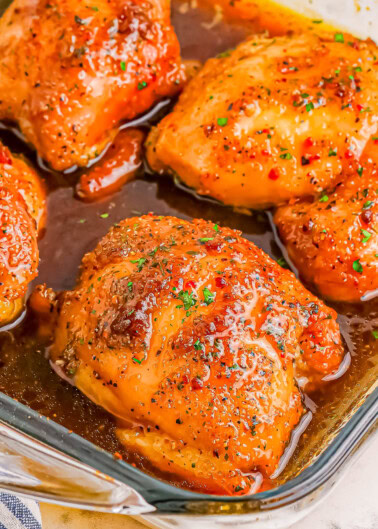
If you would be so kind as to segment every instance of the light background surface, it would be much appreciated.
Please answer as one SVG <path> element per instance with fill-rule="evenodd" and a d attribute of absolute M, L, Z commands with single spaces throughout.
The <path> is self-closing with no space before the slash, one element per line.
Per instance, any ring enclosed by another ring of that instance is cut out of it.
<path fill-rule="evenodd" d="M 373 38 L 378 43 L 378 0 L 275 0 L 275 2 L 284 5 L 304 14 L 316 13 L 316 17 L 332 23 L 339 28 L 344 28 L 357 36 Z"/>

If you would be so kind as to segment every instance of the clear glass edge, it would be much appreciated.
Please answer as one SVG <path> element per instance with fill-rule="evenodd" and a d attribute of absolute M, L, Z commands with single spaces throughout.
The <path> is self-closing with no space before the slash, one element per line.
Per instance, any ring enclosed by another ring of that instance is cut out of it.
<path fill-rule="evenodd" d="M 378 387 L 368 397 L 315 462 L 305 469 L 295 478 L 276 488 L 250 496 L 236 497 L 215 496 L 193 492 L 178 488 L 149 475 L 127 463 L 116 459 L 109 453 L 25 406 L 5 395 L 0 393 L 0 420 L 26 435 L 72 458 L 129 486 L 142 496 L 146 502 L 160 512 L 171 513 L 201 513 L 221 511 L 221 506 L 233 504 L 237 512 L 250 512 L 263 509 L 276 509 L 297 501 L 319 488 L 334 475 L 346 460 L 358 447 L 362 439 L 375 430 L 378 424 Z"/>

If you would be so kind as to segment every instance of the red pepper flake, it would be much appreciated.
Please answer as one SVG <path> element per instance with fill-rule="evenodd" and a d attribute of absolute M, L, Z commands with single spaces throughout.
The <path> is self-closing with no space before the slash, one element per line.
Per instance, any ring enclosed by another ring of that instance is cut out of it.
<path fill-rule="evenodd" d="M 189 383 L 189 379 L 187 375 L 183 375 L 182 380 L 182 384 L 187 384 Z"/>
<path fill-rule="evenodd" d="M 210 241 L 205 244 L 205 248 L 209 251 L 213 251 L 220 252 L 223 247 L 224 244 L 223 241 Z"/>
<path fill-rule="evenodd" d="M 272 168 L 274 169 L 271 169 L 268 175 L 268 178 L 272 180 L 276 180 L 280 177 L 278 169 Z"/>
<path fill-rule="evenodd" d="M 353 158 L 354 156 L 354 152 L 349 149 L 347 149 L 345 153 L 345 158 L 348 159 Z"/>
<path fill-rule="evenodd" d="M 11 159 L 8 151 L 6 150 L 8 149 L 4 149 L 0 150 L 0 164 L 3 164 L 12 165 L 12 159 Z"/>
<path fill-rule="evenodd" d="M 198 377 L 196 377 L 191 380 L 192 389 L 196 390 L 204 388 L 203 387 L 203 381 Z"/>
<path fill-rule="evenodd" d="M 361 213 L 361 217 L 364 223 L 366 224 L 370 224 L 371 220 L 372 220 L 373 214 L 371 210 L 370 209 L 366 209 Z"/>
<path fill-rule="evenodd" d="M 185 287 L 187 289 L 189 288 L 194 289 L 196 287 L 196 283 L 194 281 L 190 280 L 191 281 L 186 282 Z"/>
<path fill-rule="evenodd" d="M 304 140 L 304 146 L 307 147 L 311 147 L 313 146 L 315 142 L 314 141 L 311 137 L 309 137 Z"/>
<path fill-rule="evenodd" d="M 218 277 L 215 279 L 215 283 L 218 288 L 223 288 L 228 285 L 227 284 L 226 280 L 222 277 Z"/>

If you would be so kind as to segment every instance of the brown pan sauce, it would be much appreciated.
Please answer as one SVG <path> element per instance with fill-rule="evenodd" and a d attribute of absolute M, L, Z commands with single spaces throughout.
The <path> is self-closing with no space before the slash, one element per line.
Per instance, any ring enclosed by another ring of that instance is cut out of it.
<path fill-rule="evenodd" d="M 137 179 L 128 183 L 118 192 L 100 201 L 90 203 L 79 200 L 74 194 L 80 173 L 59 174 L 50 172 L 22 140 L 19 134 L 4 126 L 0 128 L 0 139 L 16 153 L 22 153 L 37 166 L 48 187 L 48 217 L 44 234 L 40 242 L 40 260 L 39 275 L 33 285 L 44 283 L 56 290 L 70 289 L 74 286 L 83 254 L 93 249 L 98 240 L 107 233 L 111 225 L 127 217 L 152 212 L 161 215 L 173 215 L 185 219 L 202 218 L 239 230 L 259 247 L 276 259 L 283 258 L 281 247 L 271 228 L 269 213 L 261 212 L 252 213 L 236 212 L 213 201 L 200 198 L 173 183 L 171 179 L 150 174 L 146 166 L 139 170 Z M 119 457 L 149 471 L 148 462 L 125 452 L 115 435 L 114 419 L 52 371 L 46 355 L 46 345 L 40 343 L 36 334 L 37 324 L 34 315 L 27 310 L 16 326 L 0 331 L 0 391 L 37 411 Z M 311 462 L 323 449 L 373 388 L 378 372 L 378 343 L 372 331 L 378 330 L 378 298 L 359 305 L 332 304 L 338 312 L 343 336 L 350 355 L 350 366 L 342 376 L 326 385 L 325 390 L 307 398 L 307 403 L 313 414 L 312 420 L 300 438 L 293 455 L 282 473 L 272 482 L 273 486 L 292 477 Z M 193 3 L 175 0 L 173 4 L 173 20 L 181 45 L 184 59 L 204 60 L 234 46 L 251 32 L 267 29 L 273 34 L 283 33 L 282 17 L 261 16 L 248 18 L 241 23 L 231 19 L 226 22 L 220 19 L 218 10 L 193 8 Z M 172 102 L 166 101 L 158 105 L 150 118 L 141 123 L 145 131 L 168 111 Z M 286 31 L 295 31 L 294 17 L 287 17 Z M 308 28 L 318 30 L 318 25 L 306 20 Z M 297 22 L 303 25 L 305 20 L 299 17 Z M 237 13 L 230 9 L 231 16 Z"/>

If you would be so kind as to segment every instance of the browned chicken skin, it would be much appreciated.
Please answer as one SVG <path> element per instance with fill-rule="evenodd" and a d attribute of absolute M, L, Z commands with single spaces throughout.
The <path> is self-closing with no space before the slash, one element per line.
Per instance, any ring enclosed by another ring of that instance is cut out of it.
<path fill-rule="evenodd" d="M 120 120 L 128 120 L 145 111 L 160 98 L 176 94 L 183 77 L 179 54 L 179 45 L 170 23 L 170 0 L 99 0 L 92 4 L 75 0 L 30 1 L 14 0 L 0 21 L 0 118 L 17 121 L 27 140 L 33 144 L 39 153 L 54 169 L 63 170 L 75 165 L 83 166 L 100 153 L 107 143 L 115 136 Z"/>
<path fill-rule="evenodd" d="M 90 398 L 116 416 L 120 422 L 119 437 L 127 448 L 144 456 L 159 470 L 174 477 L 187 487 L 212 493 L 243 494 L 258 490 L 264 478 L 271 476 L 304 410 L 296 380 L 309 391 L 323 384 L 322 378 L 338 369 L 344 355 L 335 313 L 302 287 L 293 274 L 279 266 L 238 232 L 201 220 L 190 222 L 171 217 L 150 216 L 127 219 L 115 225 L 94 251 L 84 256 L 80 279 L 76 289 L 53 296 L 48 290 L 36 292 L 32 299 L 32 306 L 49 315 L 53 309 L 54 324 L 51 357 L 56 368 Z"/>
<path fill-rule="evenodd" d="M 353 171 L 345 173 L 343 182 L 314 200 L 297 200 L 278 209 L 274 218 L 283 241 L 293 262 L 302 276 L 308 283 L 312 283 L 323 297 L 337 301 L 356 302 L 378 296 L 378 165 L 378 138 L 370 142 L 368 150 L 364 153 L 361 165 L 356 165 Z"/>
<path fill-rule="evenodd" d="M 309 33 L 273 38 L 253 37 L 242 43 L 233 51 L 208 61 L 202 70 L 185 88 L 173 112 L 163 119 L 151 133 L 147 142 L 147 154 L 150 165 L 155 171 L 175 173 L 183 182 L 203 195 L 210 195 L 226 204 L 239 207 L 258 208 L 282 204 L 294 197 L 312 196 L 337 183 L 351 163 L 359 160 L 366 144 L 371 136 L 377 133 L 378 115 L 378 87 L 377 48 L 372 42 L 363 42 L 342 33 L 317 35 Z"/>
<path fill-rule="evenodd" d="M 14 319 L 22 307 L 24 294 L 30 281 L 36 276 L 39 256 L 37 243 L 38 229 L 42 226 L 45 212 L 45 194 L 37 174 L 21 159 L 12 156 L 9 150 L 0 143 L 0 275 L 0 326 Z"/>

